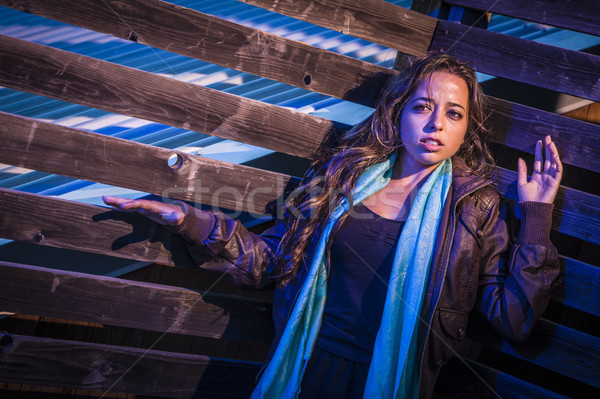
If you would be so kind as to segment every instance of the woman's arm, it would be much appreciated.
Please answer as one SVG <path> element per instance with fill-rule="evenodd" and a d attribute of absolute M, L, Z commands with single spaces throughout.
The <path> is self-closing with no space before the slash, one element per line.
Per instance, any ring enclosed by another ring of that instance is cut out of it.
<path fill-rule="evenodd" d="M 478 306 L 480 311 L 492 326 L 506 339 L 514 342 L 523 341 L 528 338 L 534 325 L 548 305 L 551 295 L 551 286 L 558 276 L 560 270 L 557 251 L 550 241 L 549 237 L 553 205 L 539 202 L 519 203 L 521 214 L 521 227 L 518 241 L 510 245 L 504 215 L 505 208 L 501 210 L 498 202 L 492 210 L 482 229 L 482 253 L 478 293 Z M 505 251 L 510 247 L 510 254 L 507 259 Z"/>
<path fill-rule="evenodd" d="M 275 271 L 275 253 L 284 230 L 283 223 L 278 223 L 260 236 L 250 232 L 239 222 L 220 214 L 200 210 L 180 202 L 170 204 L 148 200 L 132 200 L 114 197 L 103 197 L 104 202 L 120 210 L 137 212 L 162 225 L 167 229 L 181 236 L 184 240 L 189 254 L 197 265 L 202 268 L 224 274 L 224 279 L 237 286 L 255 289 L 262 288 L 274 281 Z"/>
<path fill-rule="evenodd" d="M 531 178 L 528 182 L 525 162 L 519 158 L 517 187 L 520 201 L 521 225 L 518 242 L 512 246 L 508 262 L 503 261 L 501 253 L 508 245 L 505 218 L 501 217 L 499 205 L 492 209 L 483 229 L 484 235 L 482 253 L 482 266 L 480 274 L 478 297 L 480 310 L 487 318 L 493 327 L 510 341 L 522 341 L 528 337 L 535 323 L 547 306 L 551 293 L 551 286 L 559 273 L 558 253 L 549 238 L 552 221 L 553 204 L 562 176 L 562 164 L 556 147 L 549 135 L 545 139 L 545 161 L 542 156 L 542 141 L 536 143 L 534 170 Z"/>

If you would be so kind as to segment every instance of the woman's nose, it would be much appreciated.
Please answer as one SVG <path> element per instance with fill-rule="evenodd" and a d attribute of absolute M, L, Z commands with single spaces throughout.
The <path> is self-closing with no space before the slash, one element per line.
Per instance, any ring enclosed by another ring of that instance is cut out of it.
<path fill-rule="evenodd" d="M 442 129 L 443 127 L 443 123 L 442 118 L 439 112 L 433 112 L 429 121 L 429 128 L 434 131 L 437 131 Z"/>

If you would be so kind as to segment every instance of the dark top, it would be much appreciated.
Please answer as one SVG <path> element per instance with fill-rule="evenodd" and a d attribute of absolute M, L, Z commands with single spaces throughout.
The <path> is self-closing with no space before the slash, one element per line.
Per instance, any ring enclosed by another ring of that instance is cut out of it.
<path fill-rule="evenodd" d="M 382 218 L 360 203 L 351 212 L 333 240 L 331 248 L 331 272 L 328 282 L 328 292 L 320 334 L 317 341 L 318 346 L 328 351 L 351 360 L 363 363 L 370 363 L 375 341 L 382 317 L 389 279 L 395 255 L 396 246 L 404 222 Z"/>

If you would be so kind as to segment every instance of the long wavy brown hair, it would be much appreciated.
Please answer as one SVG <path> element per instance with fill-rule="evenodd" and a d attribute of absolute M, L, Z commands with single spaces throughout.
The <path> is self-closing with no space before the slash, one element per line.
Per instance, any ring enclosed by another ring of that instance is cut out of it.
<path fill-rule="evenodd" d="M 450 55 L 429 53 L 415 59 L 406 69 L 390 80 L 383 91 L 373 114 L 341 135 L 329 134 L 324 138 L 302 183 L 288 198 L 284 208 L 287 228 L 278 250 L 278 265 L 280 272 L 280 283 L 286 284 L 293 279 L 306 262 L 314 243 L 318 241 L 323 228 L 339 201 L 345 197 L 353 207 L 352 191 L 360 175 L 370 166 L 382 162 L 402 147 L 399 128 L 402 111 L 420 82 L 427 79 L 435 72 L 446 72 L 462 78 L 467 84 L 469 95 L 467 132 L 457 155 L 463 158 L 467 166 L 473 173 L 484 176 L 488 174 L 493 161 L 487 145 L 488 130 L 483 126 L 484 116 L 484 96 L 478 84 L 474 70 L 468 64 L 461 62 Z M 343 222 L 345 215 L 337 223 L 332 233 L 332 237 Z"/>

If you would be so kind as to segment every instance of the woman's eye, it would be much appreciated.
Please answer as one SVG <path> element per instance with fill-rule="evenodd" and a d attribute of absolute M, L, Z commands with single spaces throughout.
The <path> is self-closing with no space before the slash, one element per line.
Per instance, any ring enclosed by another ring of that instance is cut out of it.
<path fill-rule="evenodd" d="M 449 117 L 455 120 L 458 120 L 462 118 L 462 114 L 460 112 L 452 110 L 451 109 L 448 113 Z"/>
<path fill-rule="evenodd" d="M 418 104 L 413 108 L 418 111 L 424 111 L 429 109 L 428 105 L 426 104 Z"/>

